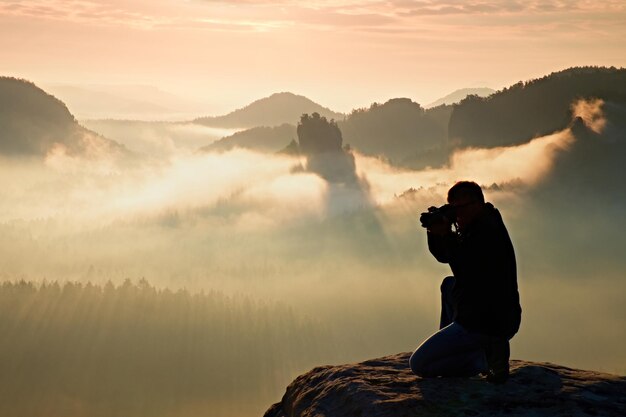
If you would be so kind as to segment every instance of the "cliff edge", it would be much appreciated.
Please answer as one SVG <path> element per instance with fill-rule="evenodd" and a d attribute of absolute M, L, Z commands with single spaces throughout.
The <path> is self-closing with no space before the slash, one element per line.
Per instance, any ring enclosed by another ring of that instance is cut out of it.
<path fill-rule="evenodd" d="M 466 378 L 440 378 L 424 379 L 414 376 L 408 367 L 409 353 L 402 353 L 355 364 L 317 367 L 295 379 L 287 388 L 281 402 L 271 405 L 264 417 L 337 417 L 341 416 L 376 417 L 391 416 L 395 417 L 450 416 L 520 416 L 531 417 L 626 416 L 626 377 L 569 368 L 549 363 L 539 363 L 517 360 L 511 360 L 511 376 L 505 384 L 497 386 L 487 383 L 482 377 Z"/>

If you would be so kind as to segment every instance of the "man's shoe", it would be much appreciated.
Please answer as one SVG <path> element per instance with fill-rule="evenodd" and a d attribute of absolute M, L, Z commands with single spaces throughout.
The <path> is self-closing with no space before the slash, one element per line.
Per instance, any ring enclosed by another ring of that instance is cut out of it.
<path fill-rule="evenodd" d="M 509 371 L 507 368 L 506 370 L 498 372 L 492 371 L 491 369 L 487 375 L 486 380 L 491 383 L 496 385 L 503 384 L 506 382 L 509 376 Z"/>
<path fill-rule="evenodd" d="M 509 373 L 509 365 L 510 347 L 508 339 L 501 341 L 493 342 L 486 351 L 488 367 L 489 367 L 489 371 L 487 375 L 487 381 L 494 384 L 502 384 L 508 379 Z"/>

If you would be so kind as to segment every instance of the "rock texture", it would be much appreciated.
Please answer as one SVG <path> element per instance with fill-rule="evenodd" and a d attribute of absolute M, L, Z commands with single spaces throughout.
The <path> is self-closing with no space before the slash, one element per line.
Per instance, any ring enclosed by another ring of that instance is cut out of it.
<path fill-rule="evenodd" d="M 265 417 L 337 417 L 341 416 L 376 417 L 391 416 L 395 417 L 448 416 L 520 416 L 531 417 L 626 416 L 626 377 L 574 369 L 548 363 L 538 363 L 516 360 L 511 360 L 511 377 L 504 385 L 496 386 L 487 383 L 482 377 L 466 378 L 440 378 L 424 379 L 414 376 L 408 367 L 409 352 L 354 364 L 318 367 L 299 377 L 289 385 L 281 402 L 275 404 L 265 413 Z"/>

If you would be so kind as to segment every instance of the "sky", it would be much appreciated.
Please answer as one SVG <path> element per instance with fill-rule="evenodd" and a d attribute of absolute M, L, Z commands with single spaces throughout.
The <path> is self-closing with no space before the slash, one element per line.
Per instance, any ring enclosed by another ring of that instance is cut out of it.
<path fill-rule="evenodd" d="M 521 1 L 475 0 L 387 0 L 314 0 L 305 2 L 292 0 L 0 0 L 0 74 L 25 78 L 40 84 L 61 83 L 77 85 L 149 85 L 201 102 L 209 114 L 224 113 L 276 92 L 289 91 L 304 95 L 333 110 L 346 112 L 394 97 L 408 97 L 425 105 L 461 87 L 488 87 L 496 89 L 579 65 L 626 66 L 626 1 L 616 0 L 598 2 L 585 0 Z"/>

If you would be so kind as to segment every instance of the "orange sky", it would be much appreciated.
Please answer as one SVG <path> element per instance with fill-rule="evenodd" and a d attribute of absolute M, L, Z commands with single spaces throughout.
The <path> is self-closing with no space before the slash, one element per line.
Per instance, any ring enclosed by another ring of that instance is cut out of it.
<path fill-rule="evenodd" d="M 498 89 L 508 85 L 576 65 L 626 66 L 626 1 L 555 0 L 551 1 L 442 0 L 379 0 L 300 1 L 290 0 L 99 0 L 0 0 L 0 73 L 29 79 L 37 83 L 116 84 L 150 84 L 184 96 L 198 98 L 215 112 L 227 111 L 277 91 L 293 91 L 341 112 L 398 96 L 409 97 L 425 105 L 458 88 L 484 86 Z"/>

